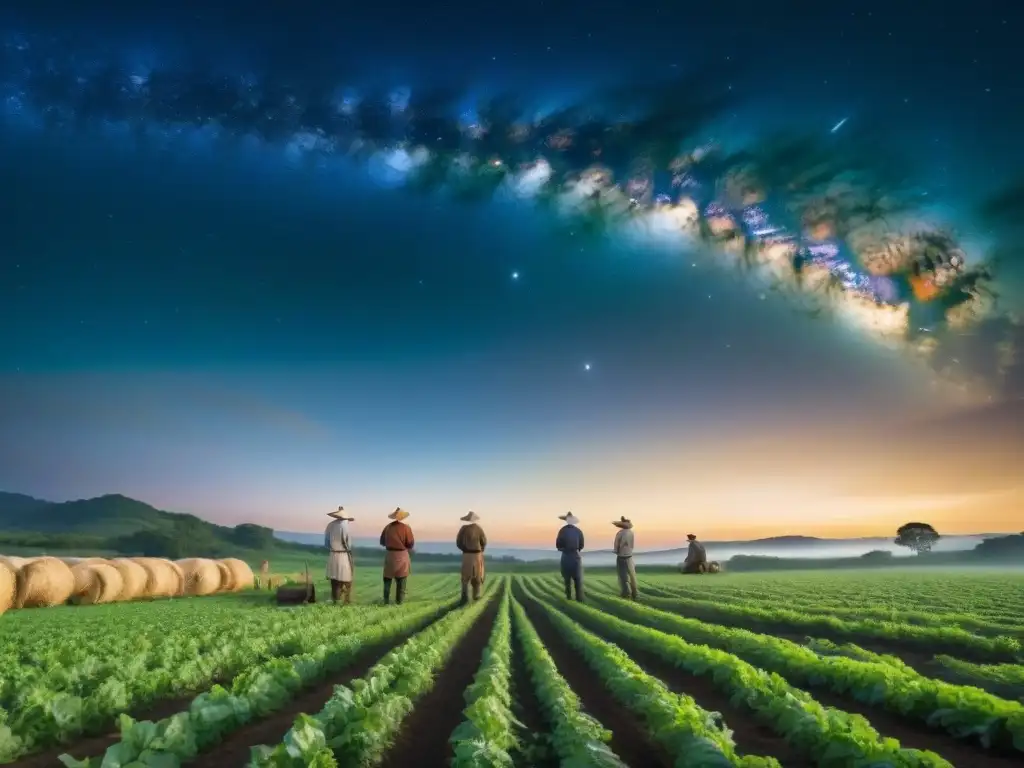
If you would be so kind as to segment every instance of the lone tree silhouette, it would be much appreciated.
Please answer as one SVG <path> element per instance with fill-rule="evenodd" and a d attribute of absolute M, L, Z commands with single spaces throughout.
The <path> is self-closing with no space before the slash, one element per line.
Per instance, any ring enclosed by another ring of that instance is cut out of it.
<path fill-rule="evenodd" d="M 900 527 L 897 531 L 897 537 L 894 541 L 895 544 L 914 550 L 918 555 L 931 551 L 932 545 L 940 539 L 940 535 L 930 524 L 919 522 L 909 522 Z"/>

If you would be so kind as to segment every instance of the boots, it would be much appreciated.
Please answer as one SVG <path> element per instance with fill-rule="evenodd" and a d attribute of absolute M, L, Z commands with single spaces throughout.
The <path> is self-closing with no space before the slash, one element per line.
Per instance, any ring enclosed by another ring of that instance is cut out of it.
<path fill-rule="evenodd" d="M 392 580 L 388 578 L 384 578 L 384 587 L 383 592 L 384 604 L 390 604 L 390 596 Z"/>
<path fill-rule="evenodd" d="M 397 583 L 396 604 L 399 605 L 403 604 L 406 588 L 406 578 L 402 577 L 403 578 L 397 578 Z"/>
<path fill-rule="evenodd" d="M 469 600 L 468 590 L 469 586 L 468 582 L 463 581 L 461 587 L 461 597 L 460 606 L 464 606 L 468 604 Z"/>

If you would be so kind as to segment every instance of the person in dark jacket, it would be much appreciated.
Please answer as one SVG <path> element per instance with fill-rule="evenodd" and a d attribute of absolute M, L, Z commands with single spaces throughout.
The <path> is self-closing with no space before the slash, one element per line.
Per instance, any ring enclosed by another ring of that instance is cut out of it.
<path fill-rule="evenodd" d="M 707 572 L 707 558 L 706 551 L 702 543 L 701 544 L 693 533 L 687 535 L 689 543 L 687 556 L 682 566 L 682 572 L 685 574 L 698 574 Z"/>
<path fill-rule="evenodd" d="M 556 538 L 556 548 L 561 554 L 560 569 L 565 585 L 566 599 L 572 599 L 571 588 L 574 588 L 576 601 L 584 602 L 583 579 L 583 568 L 581 552 L 584 548 L 584 535 L 578 526 L 579 520 L 571 512 L 558 517 L 566 523 L 559 531 Z"/>
<path fill-rule="evenodd" d="M 485 575 L 484 553 L 487 543 L 487 538 L 483 529 L 478 523 L 480 518 L 475 512 L 471 511 L 460 519 L 467 524 L 461 527 L 456 537 L 456 546 L 462 553 L 461 578 L 461 605 L 469 603 L 469 587 L 472 586 L 472 594 L 474 602 L 480 598 Z"/>

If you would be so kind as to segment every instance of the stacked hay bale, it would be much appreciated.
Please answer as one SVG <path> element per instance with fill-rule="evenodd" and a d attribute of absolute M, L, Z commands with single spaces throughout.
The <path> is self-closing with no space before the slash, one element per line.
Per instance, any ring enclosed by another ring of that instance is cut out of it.
<path fill-rule="evenodd" d="M 26 558 L 14 556 L 0 556 L 0 561 L 8 566 L 12 571 L 17 572 L 22 567 L 35 558 Z"/>
<path fill-rule="evenodd" d="M 15 605 L 17 593 L 17 569 L 11 568 L 9 564 L 0 559 L 0 615 Z"/>
<path fill-rule="evenodd" d="M 75 565 L 71 569 L 74 579 L 74 590 L 70 600 L 74 603 L 85 605 L 97 604 L 114 602 L 120 599 L 125 584 L 119 570 L 109 563 L 100 559 L 87 559 Z"/>
<path fill-rule="evenodd" d="M 188 558 L 176 562 L 184 577 L 184 594 L 191 596 L 202 596 L 214 594 L 222 589 L 222 579 L 221 570 L 215 561 L 204 558 Z"/>
<path fill-rule="evenodd" d="M 110 565 L 117 569 L 122 579 L 122 589 L 119 599 L 123 601 L 135 600 L 146 595 L 146 590 L 148 577 L 147 572 L 141 565 L 128 558 L 117 558 L 110 561 Z"/>
<path fill-rule="evenodd" d="M 182 594 L 183 580 L 182 570 L 169 560 L 149 557 L 138 557 L 129 559 L 143 568 L 146 574 L 146 582 L 145 587 L 140 597 L 153 598 L 178 596 Z"/>
<path fill-rule="evenodd" d="M 56 606 L 67 602 L 73 593 L 75 586 L 75 578 L 69 566 L 56 557 L 39 557 L 25 564 L 17 571 L 17 594 L 14 606 L 19 608 Z"/>
<path fill-rule="evenodd" d="M 220 583 L 219 592 L 225 592 L 232 591 L 234 578 L 230 569 L 226 563 L 221 559 L 212 560 L 220 572 Z"/>
<path fill-rule="evenodd" d="M 228 570 L 230 577 L 221 588 L 225 591 L 240 591 L 253 588 L 255 584 L 255 576 L 248 564 L 241 560 L 236 558 L 227 558 L 217 561 Z"/>

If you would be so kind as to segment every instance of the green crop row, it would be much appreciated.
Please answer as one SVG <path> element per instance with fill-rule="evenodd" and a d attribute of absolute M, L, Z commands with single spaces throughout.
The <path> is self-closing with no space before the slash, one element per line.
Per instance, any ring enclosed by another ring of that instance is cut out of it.
<path fill-rule="evenodd" d="M 598 628 L 600 633 L 613 640 L 637 647 L 693 674 L 709 677 L 715 685 L 762 721 L 770 724 L 773 730 L 824 768 L 838 768 L 853 765 L 888 765 L 894 768 L 951 768 L 951 764 L 935 753 L 902 748 L 897 740 L 882 737 L 865 718 L 823 706 L 807 693 L 792 686 L 777 674 L 757 668 L 728 652 L 704 645 L 692 644 L 678 636 L 628 622 L 587 605 L 566 602 L 562 608 L 567 614 Z M 550 600 L 556 594 L 548 583 L 544 589 Z M 623 603 L 628 608 L 643 608 Z"/>
<path fill-rule="evenodd" d="M 745 768 L 781 768 L 777 760 L 767 757 L 738 755 L 730 732 L 715 714 L 702 709 L 691 696 L 672 692 L 658 679 L 647 674 L 620 649 L 581 628 L 542 599 L 538 599 L 524 582 L 524 591 L 572 648 L 581 654 L 585 662 L 600 678 L 615 698 L 632 711 L 646 724 L 654 741 L 661 745 L 673 758 L 676 768 L 728 768 L 736 765 Z"/>
<path fill-rule="evenodd" d="M 120 717 L 121 740 L 106 750 L 104 757 L 79 760 L 69 755 L 61 755 L 61 762 L 69 768 L 81 768 L 119 766 L 176 766 L 193 758 L 200 752 L 213 746 L 237 728 L 281 708 L 302 688 L 345 666 L 367 645 L 390 640 L 424 623 L 433 621 L 453 607 L 454 603 L 417 606 L 395 612 L 381 612 L 379 619 L 360 632 L 330 638 L 329 614 L 321 613 L 314 622 L 306 614 L 307 630 L 310 634 L 309 651 L 287 658 L 276 658 L 248 669 L 233 680 L 230 690 L 217 686 L 195 698 L 187 710 L 155 722 L 134 720 L 125 714 Z M 328 630 L 328 642 L 322 637 Z"/>
<path fill-rule="evenodd" d="M 546 720 L 551 729 L 554 750 L 563 766 L 589 766 L 593 768 L 628 768 L 607 746 L 612 734 L 596 720 L 582 711 L 579 698 L 558 671 L 543 643 L 519 603 L 515 601 L 513 608 L 515 633 L 524 653 L 525 663 Z"/>
<path fill-rule="evenodd" d="M 998 692 L 1002 695 L 1024 702 L 1024 664 L 977 664 L 938 654 L 933 659 L 948 676 L 960 682 L 979 685 Z"/>
<path fill-rule="evenodd" d="M 824 687 L 868 704 L 881 706 L 901 715 L 917 719 L 962 739 L 979 739 L 984 746 L 998 745 L 1024 752 L 1024 705 L 998 697 L 978 688 L 953 684 L 925 677 L 902 663 L 891 663 L 886 658 L 862 649 L 860 660 L 839 655 L 821 655 L 811 648 L 780 638 L 739 629 L 711 625 L 616 599 L 599 597 L 598 604 L 615 615 L 680 637 L 688 641 L 727 651 L 763 669 L 776 672 L 800 685 Z"/>
<path fill-rule="evenodd" d="M 812 597 L 800 598 L 788 595 L 785 601 L 788 608 L 809 615 L 826 615 L 857 620 L 870 619 L 932 627 L 956 626 L 990 635 L 1024 635 L 1024 625 L 1019 617 L 1014 622 L 1002 623 L 970 614 L 913 610 L 893 604 L 888 607 L 879 607 L 879 603 L 847 606 L 834 605 Z M 643 581 L 641 589 L 658 597 L 711 600 L 717 604 L 750 604 L 752 596 L 731 595 L 716 591 L 713 595 L 690 588 L 674 588 L 663 583 Z"/>
<path fill-rule="evenodd" d="M 9 667 L 4 671 L 9 710 L 0 712 L 0 759 L 9 759 L 107 727 L 118 714 L 163 698 L 192 693 L 209 686 L 215 679 L 230 679 L 242 671 L 269 659 L 299 655 L 362 626 L 382 609 L 370 607 L 341 612 L 327 607 L 312 607 L 305 615 L 279 613 L 269 625 L 265 612 L 225 610 L 222 617 L 213 611 L 203 611 L 201 622 L 174 621 L 160 641 L 141 641 L 126 623 L 108 624 L 103 657 L 80 657 L 72 646 L 82 638 L 72 622 L 63 632 L 66 654 L 60 644 L 52 644 L 47 667 Z"/>
<path fill-rule="evenodd" d="M 511 709 L 511 652 L 510 589 L 503 590 L 497 618 L 479 669 L 464 695 L 467 705 L 464 711 L 465 718 L 453 732 L 450 741 L 453 746 L 454 757 L 451 763 L 452 768 L 509 768 L 514 764 L 510 752 L 517 744 L 515 721 Z"/>
<path fill-rule="evenodd" d="M 455 647 L 483 612 L 492 597 L 490 593 L 478 602 L 454 611 L 391 651 L 361 679 L 349 686 L 337 686 L 332 696 L 317 715 L 301 714 L 279 744 L 272 746 L 259 745 L 252 748 L 251 768 L 327 768 L 375 765 L 380 761 L 415 701 L 432 687 L 435 673 L 441 669 Z"/>
<path fill-rule="evenodd" d="M 1020 625 L 1024 607 L 1024 576 L 1010 573 L 977 575 L 961 572 L 954 575 L 932 572 L 903 571 L 832 571 L 777 574 L 730 574 L 728 578 L 714 581 L 685 579 L 677 575 L 657 574 L 643 580 L 654 586 L 700 593 L 704 597 L 732 597 L 777 602 L 806 601 L 852 608 L 882 605 L 894 607 L 898 610 L 919 610 L 954 613 L 982 617 L 1003 624 Z"/>
<path fill-rule="evenodd" d="M 671 598 L 643 595 L 641 601 L 654 607 L 706 617 L 710 620 L 743 623 L 757 622 L 802 629 L 810 632 L 825 631 L 855 637 L 871 637 L 899 641 L 932 648 L 936 645 L 1009 658 L 1021 652 L 1021 642 L 1015 638 L 1008 636 L 993 637 L 976 635 L 957 627 L 929 627 L 875 620 L 848 620 L 825 615 L 812 615 L 784 608 L 765 608 L 753 601 L 730 605 L 716 603 L 712 601 L 678 597 Z"/>

